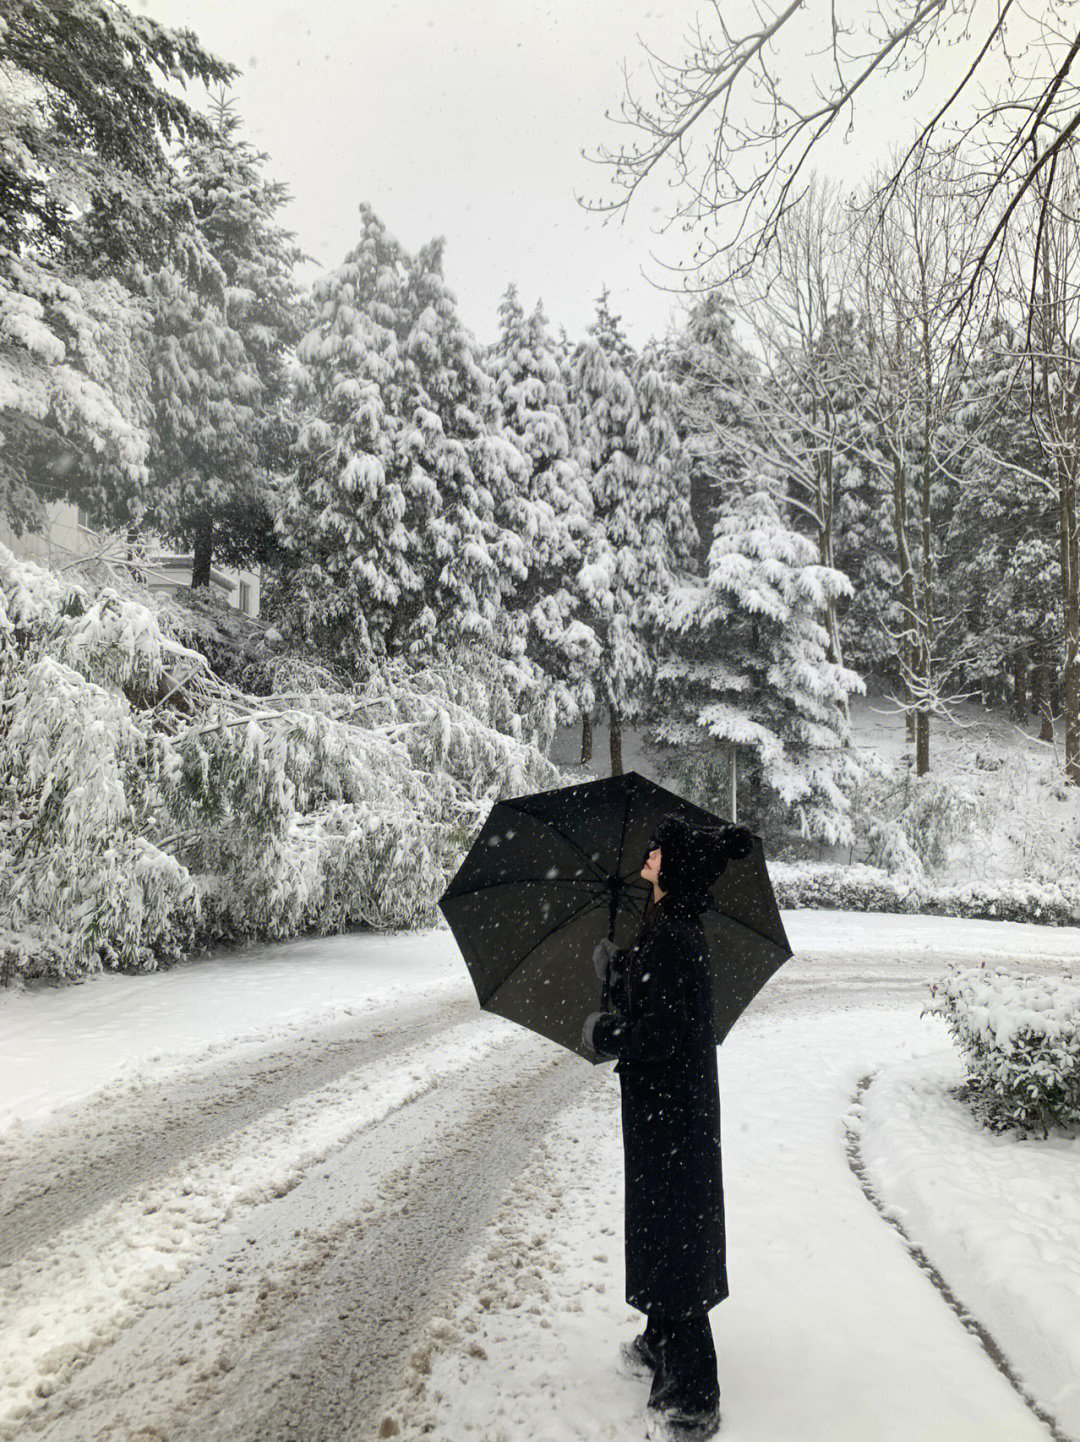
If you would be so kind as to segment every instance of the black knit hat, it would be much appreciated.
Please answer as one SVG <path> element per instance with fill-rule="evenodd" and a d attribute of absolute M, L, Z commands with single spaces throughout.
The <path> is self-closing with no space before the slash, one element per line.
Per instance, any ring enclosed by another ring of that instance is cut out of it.
<path fill-rule="evenodd" d="M 666 892 L 684 895 L 701 893 L 711 886 L 724 870 L 729 859 L 748 856 L 753 844 L 753 834 L 744 828 L 730 824 L 718 827 L 692 826 L 675 815 L 667 815 L 653 832 L 653 843 L 661 848 L 661 868 L 658 878 L 660 887 Z"/>

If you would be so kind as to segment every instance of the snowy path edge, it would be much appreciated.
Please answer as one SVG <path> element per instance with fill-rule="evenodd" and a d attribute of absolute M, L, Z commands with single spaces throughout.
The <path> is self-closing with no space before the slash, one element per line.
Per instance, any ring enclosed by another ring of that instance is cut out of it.
<path fill-rule="evenodd" d="M 989 1359 L 1028 1409 L 1047 1429 L 1054 1442 L 1079 1442 L 1073 1435 L 1062 1430 L 1056 1419 L 1031 1394 L 988 1327 L 966 1307 L 932 1261 L 908 1233 L 895 1211 L 890 1208 L 873 1183 L 862 1154 L 861 1135 L 856 1119 L 861 1111 L 863 1099 L 875 1080 L 875 1073 L 861 1077 L 852 1096 L 851 1106 L 843 1119 L 845 1155 L 850 1169 L 864 1195 L 885 1223 L 898 1234 L 910 1256 L 966 1330 L 977 1339 Z"/>

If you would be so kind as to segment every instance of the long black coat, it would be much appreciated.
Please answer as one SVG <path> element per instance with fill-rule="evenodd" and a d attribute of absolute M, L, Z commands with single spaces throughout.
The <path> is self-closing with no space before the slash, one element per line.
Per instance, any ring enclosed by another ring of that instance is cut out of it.
<path fill-rule="evenodd" d="M 699 914 L 672 893 L 658 903 L 642 936 L 632 949 L 615 953 L 605 991 L 605 1009 L 593 1032 L 597 1052 L 616 1056 L 621 1085 L 625 1172 L 626 1299 L 635 1309 L 673 1318 L 702 1314 L 728 1295 L 726 1264 L 716 1049 L 711 1029 L 708 954 Z"/>

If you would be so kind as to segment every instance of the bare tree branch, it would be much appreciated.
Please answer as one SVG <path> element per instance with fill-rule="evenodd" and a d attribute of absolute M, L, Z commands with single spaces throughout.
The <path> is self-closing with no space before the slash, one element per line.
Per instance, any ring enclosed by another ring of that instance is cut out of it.
<path fill-rule="evenodd" d="M 912 72 L 911 93 L 917 92 L 931 42 L 969 40 L 980 0 L 894 0 L 868 8 L 861 4 L 845 19 L 842 0 L 819 0 L 824 46 L 810 57 L 792 54 L 799 21 L 813 16 L 814 0 L 757 5 L 758 23 L 737 34 L 712 0 L 713 25 L 706 30 L 699 15 L 682 61 L 666 61 L 642 43 L 657 92 L 651 107 L 635 93 L 626 70 L 620 123 L 645 137 L 615 150 L 602 145 L 586 158 L 611 168 L 613 185 L 622 193 L 608 200 L 578 201 L 591 211 L 624 212 L 639 189 L 664 161 L 674 167 L 674 199 L 664 229 L 678 223 L 699 233 L 692 257 L 676 265 L 651 257 L 664 270 L 679 274 L 687 291 L 692 276 L 721 262 L 725 279 L 746 274 L 776 241 L 780 224 L 804 193 L 803 173 L 813 152 L 840 120 L 853 124 L 857 98 L 874 77 Z M 916 137 L 883 180 L 874 199 L 880 210 L 893 196 L 900 177 L 918 165 L 962 97 L 968 97 L 995 53 L 1004 56 L 1011 80 L 1019 82 L 1018 63 L 1007 45 L 1007 22 L 1018 16 L 1040 27 L 1039 69 L 1006 97 L 984 95 L 973 101 L 974 115 L 955 123 L 951 149 L 978 141 L 987 160 L 978 182 L 983 207 L 1002 208 L 971 268 L 968 287 L 955 303 L 963 311 L 973 306 L 980 281 L 1000 263 L 1000 246 L 1036 176 L 1080 128 L 1080 94 L 1070 72 L 1080 47 L 1080 33 L 1067 34 L 1054 0 L 1032 16 L 1018 0 L 996 0 L 991 19 L 946 97 L 920 125 Z M 1023 159 L 1032 136 L 1048 126 L 1055 134 L 1037 156 Z"/>

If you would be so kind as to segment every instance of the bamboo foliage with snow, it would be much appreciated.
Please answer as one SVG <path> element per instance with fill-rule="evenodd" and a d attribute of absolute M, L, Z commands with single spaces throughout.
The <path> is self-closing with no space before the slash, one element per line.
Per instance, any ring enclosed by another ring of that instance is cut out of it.
<path fill-rule="evenodd" d="M 150 968 L 199 944 L 235 936 L 283 937 L 307 930 L 331 931 L 358 924 L 384 928 L 432 923 L 436 898 L 494 798 L 557 784 L 558 773 L 535 746 L 489 726 L 449 694 L 451 682 L 390 662 L 359 691 L 251 697 L 217 680 L 202 656 L 176 641 L 146 602 L 110 589 L 94 593 L 0 549 L 0 866 L 5 876 L 0 931 L 33 936 L 43 944 L 29 948 L 72 975 L 101 967 Z"/>

